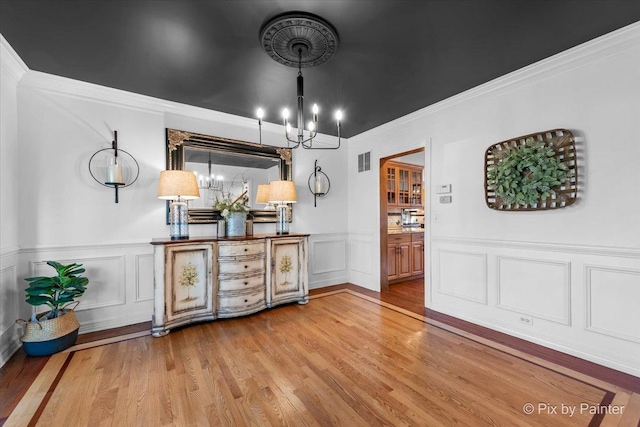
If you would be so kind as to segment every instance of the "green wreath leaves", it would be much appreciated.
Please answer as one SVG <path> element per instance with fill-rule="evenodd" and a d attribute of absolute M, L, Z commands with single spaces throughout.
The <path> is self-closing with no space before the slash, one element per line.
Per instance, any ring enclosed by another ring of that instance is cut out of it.
<path fill-rule="evenodd" d="M 567 166 L 558 159 L 554 147 L 541 141 L 536 141 L 532 138 L 528 138 L 523 145 L 504 150 L 496 154 L 496 163 L 487 170 L 488 188 L 494 191 L 498 197 L 508 204 L 523 205 L 533 205 L 556 194 L 554 188 L 571 177 Z"/>

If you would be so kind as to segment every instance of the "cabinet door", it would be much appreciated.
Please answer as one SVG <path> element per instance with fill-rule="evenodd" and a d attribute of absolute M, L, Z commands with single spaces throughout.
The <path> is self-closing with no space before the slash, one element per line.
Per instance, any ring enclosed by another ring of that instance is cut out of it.
<path fill-rule="evenodd" d="M 423 205 L 422 200 L 422 183 L 423 179 L 422 174 L 422 169 L 411 170 L 411 196 L 410 205 L 418 207 Z"/>
<path fill-rule="evenodd" d="M 165 248 L 166 287 L 165 292 L 167 321 L 170 321 L 186 317 L 196 317 L 200 315 L 213 315 L 213 276 L 212 272 L 213 258 L 213 246 L 209 244 L 195 244 L 191 245 L 172 245 Z"/>
<path fill-rule="evenodd" d="M 398 254 L 397 255 L 398 245 L 396 244 L 388 244 L 387 255 L 387 272 L 389 281 L 394 280 L 398 278 L 398 264 L 397 260 Z"/>
<path fill-rule="evenodd" d="M 396 167 L 386 167 L 386 174 L 387 190 L 386 188 L 387 196 L 387 201 L 388 205 L 397 205 L 397 184 Z"/>
<path fill-rule="evenodd" d="M 400 278 L 407 277 L 411 276 L 411 242 L 397 244 L 399 248 L 397 258 L 398 256 L 398 277 Z"/>
<path fill-rule="evenodd" d="M 397 170 L 398 180 L 397 193 L 397 197 L 398 205 L 410 205 L 410 174 L 408 169 L 398 168 Z"/>
<path fill-rule="evenodd" d="M 307 268 L 307 260 L 306 247 L 304 238 L 280 238 L 271 240 L 271 269 L 270 282 L 271 304 L 303 300 L 308 297 Z"/>
<path fill-rule="evenodd" d="M 424 245 L 422 241 L 418 241 L 416 242 L 412 242 L 411 251 L 412 271 L 412 275 L 418 275 L 424 273 Z"/>

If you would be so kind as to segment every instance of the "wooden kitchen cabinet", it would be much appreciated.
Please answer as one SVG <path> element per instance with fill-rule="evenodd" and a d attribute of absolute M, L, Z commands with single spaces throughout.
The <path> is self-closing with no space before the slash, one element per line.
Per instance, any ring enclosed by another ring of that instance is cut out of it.
<path fill-rule="evenodd" d="M 390 283 L 419 277 L 424 274 L 424 232 L 418 232 L 416 233 L 392 234 L 388 235 L 387 254 L 387 278 Z"/>
<path fill-rule="evenodd" d="M 308 235 L 302 234 L 256 236 L 243 238 L 223 238 L 207 237 L 173 240 L 167 238 L 155 239 L 151 242 L 154 247 L 154 312 L 152 318 L 152 335 L 156 337 L 166 335 L 172 328 L 196 322 L 251 314 L 275 305 L 293 302 L 305 304 L 309 301 L 308 282 Z"/>
<path fill-rule="evenodd" d="M 423 206 L 422 193 L 423 171 L 423 167 L 399 162 L 387 161 L 383 167 L 383 171 L 386 177 L 386 184 L 387 202 L 388 206 L 415 207 L 419 208 Z"/>
<path fill-rule="evenodd" d="M 411 250 L 411 276 L 419 276 L 424 274 L 424 233 L 412 233 Z"/>
<path fill-rule="evenodd" d="M 387 258 L 388 266 L 387 272 L 389 281 L 407 278 L 411 276 L 411 234 L 402 234 L 392 235 L 394 234 L 388 236 L 388 254 Z"/>

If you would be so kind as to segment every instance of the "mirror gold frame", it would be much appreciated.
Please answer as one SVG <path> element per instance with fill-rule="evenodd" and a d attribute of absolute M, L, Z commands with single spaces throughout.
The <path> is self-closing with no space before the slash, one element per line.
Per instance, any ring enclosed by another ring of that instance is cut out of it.
<path fill-rule="evenodd" d="M 292 149 L 269 146 L 243 141 L 166 128 L 166 149 L 167 169 L 184 170 L 186 154 L 185 149 L 190 148 L 224 154 L 258 157 L 266 159 L 272 159 L 278 162 L 280 180 L 291 180 L 292 172 Z M 212 208 L 189 208 L 189 223 L 216 223 L 219 215 L 218 211 Z M 253 217 L 253 222 L 276 222 L 277 215 L 275 210 L 263 209 L 251 209 L 250 213 Z M 293 218 L 290 206 L 288 212 L 289 222 Z"/>

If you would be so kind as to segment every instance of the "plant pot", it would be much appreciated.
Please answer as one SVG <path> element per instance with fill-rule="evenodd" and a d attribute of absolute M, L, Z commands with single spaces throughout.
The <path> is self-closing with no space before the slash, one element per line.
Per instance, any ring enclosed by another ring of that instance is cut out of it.
<path fill-rule="evenodd" d="M 17 321 L 24 324 L 24 333 L 20 339 L 23 343 L 23 350 L 30 356 L 47 356 L 64 350 L 74 345 L 78 335 L 79 323 L 73 310 L 68 310 L 60 317 L 37 322 Z M 47 314 L 45 312 L 40 318 Z"/>
<path fill-rule="evenodd" d="M 247 212 L 230 212 L 226 220 L 227 231 L 226 233 L 228 237 L 244 237 L 246 234 L 246 228 Z"/>

